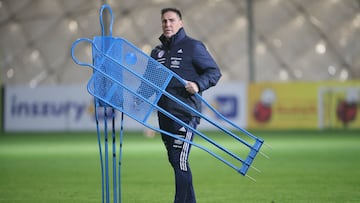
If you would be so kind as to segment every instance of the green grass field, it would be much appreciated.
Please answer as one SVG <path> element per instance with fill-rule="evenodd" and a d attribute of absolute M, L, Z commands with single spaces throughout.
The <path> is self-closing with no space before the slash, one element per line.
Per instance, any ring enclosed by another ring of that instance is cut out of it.
<path fill-rule="evenodd" d="M 263 148 L 265 153 L 270 156 L 270 160 L 258 156 L 253 164 L 263 172 L 257 173 L 253 170 L 248 173 L 258 181 L 255 183 L 198 148 L 192 148 L 190 160 L 198 203 L 281 202 L 340 202 L 360 202 L 360 131 L 305 131 L 263 132 L 253 132 L 263 138 L 273 149 Z M 96 133 L 90 133 L 9 133 L 0 135 L 0 202 L 13 203 L 61 203 L 80 203 L 101 202 L 101 181 Z M 167 161 L 166 153 L 159 136 L 152 138 L 146 138 L 140 133 L 125 132 L 124 137 L 122 173 L 122 199 L 124 203 L 170 203 L 173 199 L 174 184 L 172 170 Z M 214 137 L 217 133 L 210 133 Z M 200 142 L 200 137 L 195 139 Z"/>

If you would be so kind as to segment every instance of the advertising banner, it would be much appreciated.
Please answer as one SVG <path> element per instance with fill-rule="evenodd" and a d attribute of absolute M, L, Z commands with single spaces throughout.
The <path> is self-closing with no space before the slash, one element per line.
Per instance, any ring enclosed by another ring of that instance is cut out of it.
<path fill-rule="evenodd" d="M 324 85 L 319 88 L 318 95 L 318 121 L 320 129 L 337 128 L 343 128 L 350 129 L 355 128 L 360 129 L 360 120 L 359 116 L 360 100 L 360 83 L 357 85 L 348 86 L 344 85 L 340 86 L 330 85 Z"/>
<path fill-rule="evenodd" d="M 84 85 L 62 86 L 48 86 L 33 88 L 23 86 L 7 87 L 5 91 L 5 131 L 79 131 L 96 130 L 93 97 L 87 92 L 85 83 Z M 126 128 L 131 130 L 143 128 L 141 127 L 143 126 L 125 116 Z M 115 117 L 119 122 L 114 125 L 119 129 L 121 112 L 115 111 Z M 102 108 L 99 109 L 99 123 L 102 124 L 104 119 Z M 112 114 L 108 111 L 108 115 Z"/>
<path fill-rule="evenodd" d="M 304 82 L 282 83 L 259 83 L 249 85 L 248 94 L 248 127 L 258 129 L 304 129 L 341 128 L 345 127 L 360 128 L 358 116 L 355 116 L 359 105 L 359 96 L 360 92 L 356 90 L 360 87 L 360 81 L 351 81 L 347 82 Z M 346 100 L 346 95 L 349 89 L 353 89 L 351 104 L 351 110 L 352 116 L 347 117 L 346 124 L 341 124 L 343 122 L 339 116 L 339 112 L 337 112 L 337 108 L 340 104 L 342 100 Z M 336 91 L 338 95 L 336 99 L 333 97 Z M 332 95 L 330 99 L 329 94 Z"/>
<path fill-rule="evenodd" d="M 5 131 L 77 131 L 96 130 L 94 111 L 93 97 L 87 92 L 85 83 L 84 85 L 62 86 L 48 86 L 33 88 L 22 86 L 11 86 L 5 88 L 5 108 L 4 125 Z M 225 84 L 220 84 L 210 90 L 205 92 L 204 97 L 222 113 L 238 125 L 244 127 L 246 124 L 246 86 L 240 83 L 227 83 Z M 125 130 L 143 130 L 146 128 L 130 118 L 125 117 Z M 151 116 L 149 122 L 157 128 L 157 117 L 155 111 Z M 115 116 L 117 121 L 116 128 L 119 128 L 121 112 L 115 110 Z M 216 116 L 211 114 L 204 107 L 204 113 L 212 119 L 217 120 Z M 212 129 L 210 125 L 202 124 L 198 125 L 200 129 Z M 100 116 L 99 120 L 103 122 L 103 112 L 100 112 Z"/>
<path fill-rule="evenodd" d="M 218 112 L 237 125 L 243 128 L 245 128 L 247 124 L 246 119 L 247 121 L 247 110 L 246 112 L 247 104 L 247 97 L 246 99 L 247 91 L 247 85 L 243 83 L 237 82 L 231 82 L 221 83 L 221 81 L 218 85 L 204 92 L 203 96 Z M 214 121 L 218 122 L 223 125 L 224 123 L 207 108 L 203 106 L 203 113 Z M 217 129 L 211 126 L 206 122 L 204 122 L 199 124 L 199 129 Z M 230 129 L 234 129 L 230 126 L 225 126 Z"/>
<path fill-rule="evenodd" d="M 92 99 L 89 94 L 85 91 L 85 86 L 82 85 L 78 86 L 50 86 L 34 88 L 31 88 L 23 86 L 17 86 L 7 87 L 5 90 L 5 131 L 26 131 L 39 130 L 43 131 L 62 130 L 77 130 L 94 129 L 92 113 Z"/>

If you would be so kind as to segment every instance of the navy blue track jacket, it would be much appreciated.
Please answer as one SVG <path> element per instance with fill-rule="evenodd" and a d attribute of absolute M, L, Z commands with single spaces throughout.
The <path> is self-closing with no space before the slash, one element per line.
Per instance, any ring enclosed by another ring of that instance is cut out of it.
<path fill-rule="evenodd" d="M 203 43 L 187 36 L 183 28 L 181 28 L 174 36 L 168 39 L 162 34 L 159 39 L 162 44 L 155 47 L 151 53 L 151 57 L 170 69 L 184 79 L 190 81 L 197 83 L 200 93 L 209 88 L 216 85 L 221 76 L 221 74 L 217 64 L 207 50 Z M 177 98 L 200 112 L 201 112 L 201 101 L 186 91 L 184 85 L 175 79 L 173 79 L 169 84 L 166 90 Z M 158 105 L 180 119 L 184 120 L 188 120 L 195 115 L 180 105 L 175 103 L 165 96 L 162 96 L 159 101 Z"/>

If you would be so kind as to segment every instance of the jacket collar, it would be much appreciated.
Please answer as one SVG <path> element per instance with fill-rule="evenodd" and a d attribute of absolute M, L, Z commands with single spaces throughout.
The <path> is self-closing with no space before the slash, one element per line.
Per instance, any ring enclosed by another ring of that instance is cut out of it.
<path fill-rule="evenodd" d="M 178 32 L 170 38 L 166 38 L 163 34 L 159 37 L 159 39 L 164 46 L 168 48 L 170 48 L 170 46 L 172 46 L 176 44 L 184 38 L 185 38 L 186 34 L 184 28 L 180 28 Z"/>

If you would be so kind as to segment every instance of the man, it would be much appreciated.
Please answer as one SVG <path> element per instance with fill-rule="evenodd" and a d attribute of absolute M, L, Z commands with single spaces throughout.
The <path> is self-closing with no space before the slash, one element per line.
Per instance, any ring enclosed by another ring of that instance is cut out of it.
<path fill-rule="evenodd" d="M 163 8 L 161 12 L 162 30 L 163 32 L 159 39 L 161 44 L 154 48 L 151 53 L 151 57 L 173 71 L 185 80 L 186 85 L 176 80 L 170 81 L 166 91 L 193 108 L 200 112 L 201 110 L 201 101 L 195 97 L 195 93 L 200 93 L 216 84 L 222 75 L 216 63 L 206 49 L 203 43 L 187 36 L 184 30 L 181 12 L 177 9 L 173 8 Z M 192 176 L 188 161 L 189 154 L 191 146 L 187 143 L 176 139 L 162 133 L 162 139 L 167 150 L 168 158 L 174 170 L 175 176 L 175 198 L 174 203 L 195 203 L 196 201 L 193 187 Z M 159 106 L 189 125 L 195 129 L 201 119 L 180 105 L 163 95 L 158 102 Z M 187 140 L 193 141 L 193 132 L 177 123 L 160 112 L 158 112 L 159 127 L 163 130 L 174 134 Z"/>

